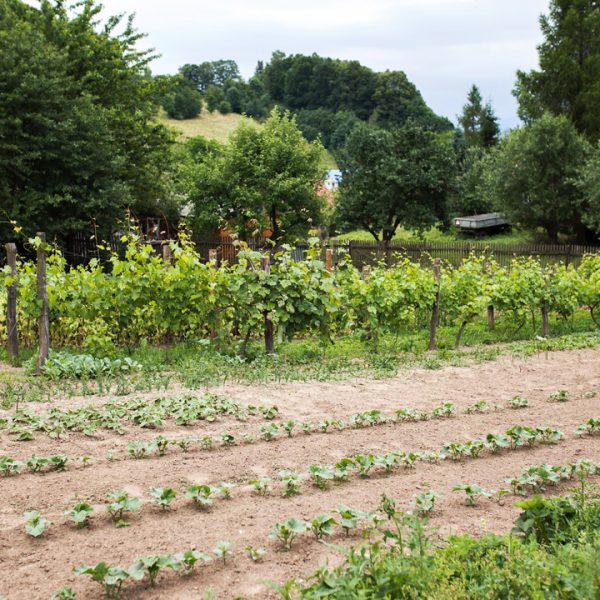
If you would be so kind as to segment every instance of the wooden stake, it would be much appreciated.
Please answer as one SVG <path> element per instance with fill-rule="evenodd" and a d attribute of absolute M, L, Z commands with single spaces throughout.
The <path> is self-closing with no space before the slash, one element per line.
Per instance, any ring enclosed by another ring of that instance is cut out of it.
<path fill-rule="evenodd" d="M 39 351 L 36 367 L 36 373 L 41 375 L 41 370 L 49 355 L 50 338 L 49 321 L 49 308 L 46 285 L 46 252 L 45 248 L 46 240 L 46 236 L 44 232 L 38 232 L 36 235 L 41 241 L 37 251 L 37 295 L 41 305 L 41 311 L 38 323 Z"/>
<path fill-rule="evenodd" d="M 17 298 L 16 265 L 17 249 L 14 243 L 6 243 L 7 264 L 10 268 L 13 280 L 7 291 L 7 329 L 8 333 L 7 348 L 10 361 L 15 365 L 18 364 L 18 340 L 17 317 Z"/>
<path fill-rule="evenodd" d="M 265 310 L 263 314 L 264 316 L 264 330 L 265 350 L 267 354 L 274 354 L 274 338 L 273 323 L 270 317 L 269 312 Z M 261 259 L 261 269 L 267 273 L 270 273 L 270 256 L 263 256 Z"/>
<path fill-rule="evenodd" d="M 169 243 L 164 243 L 162 247 L 162 254 L 163 260 L 165 264 L 167 267 L 171 265 L 172 257 L 172 252 Z"/>
<path fill-rule="evenodd" d="M 549 311 L 548 304 L 544 303 L 542 307 L 542 335 L 544 338 L 548 338 L 550 333 L 549 320 Z"/>
<path fill-rule="evenodd" d="M 210 263 L 216 266 L 218 261 L 217 254 L 217 250 L 215 249 L 209 249 L 209 263 Z"/>
<path fill-rule="evenodd" d="M 430 329 L 429 350 L 433 351 L 437 349 L 437 340 L 436 342 L 437 326 L 439 321 L 440 301 L 440 290 L 441 268 L 441 259 L 435 258 L 433 266 L 433 271 L 434 277 L 437 287 L 435 302 L 434 302 L 430 324 Z"/>
<path fill-rule="evenodd" d="M 332 257 L 332 249 L 328 248 L 325 251 L 325 267 L 327 271 L 332 271 L 332 262 L 333 264 Z"/>

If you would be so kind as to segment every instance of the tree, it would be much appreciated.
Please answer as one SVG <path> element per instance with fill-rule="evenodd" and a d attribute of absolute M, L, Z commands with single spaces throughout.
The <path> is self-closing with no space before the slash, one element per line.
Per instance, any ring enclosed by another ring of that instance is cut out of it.
<path fill-rule="evenodd" d="M 586 229 L 583 223 L 583 197 L 576 184 L 579 170 L 589 152 L 589 145 L 565 116 L 556 117 L 546 114 L 526 127 L 512 131 L 499 148 L 492 168 L 493 186 L 497 204 L 512 222 L 531 229 L 543 228 L 551 242 L 557 243 L 559 233 L 576 236 L 582 240 L 586 238 Z"/>
<path fill-rule="evenodd" d="M 583 220 L 586 225 L 600 237 L 600 143 L 597 144 L 588 160 L 582 168 L 578 182 L 578 188 L 582 192 L 584 200 L 584 209 Z"/>
<path fill-rule="evenodd" d="M 466 103 L 463 108 L 463 112 L 458 119 L 463 131 L 465 141 L 467 146 L 476 146 L 484 148 L 490 147 L 498 143 L 500 131 L 497 118 L 490 103 L 483 104 L 481 93 L 476 85 L 473 85 L 468 94 Z"/>
<path fill-rule="evenodd" d="M 595 0 L 551 0 L 549 14 L 540 18 L 541 29 L 545 39 L 539 47 L 539 70 L 533 70 L 528 73 L 521 71 L 517 72 L 517 82 L 513 93 L 519 101 L 519 115 L 526 124 L 538 119 L 546 111 L 554 115 L 565 115 L 571 119 L 578 131 L 594 142 L 600 138 L 600 42 L 600 4 Z"/>
<path fill-rule="evenodd" d="M 340 195 L 337 206 L 337 220 L 347 227 L 360 227 L 370 232 L 376 240 L 387 244 L 393 237 L 399 226 L 421 230 L 431 226 L 445 218 L 446 197 L 453 173 L 455 160 L 451 138 L 428 131 L 413 122 L 408 122 L 402 129 L 385 130 L 362 125 L 357 126 L 350 135 L 341 158 L 342 180 L 340 186 Z"/>
<path fill-rule="evenodd" d="M 489 152 L 478 146 L 472 146 L 467 148 L 460 162 L 455 184 L 449 196 L 448 208 L 451 216 L 463 216 L 487 213 L 494 210 L 494 195 L 491 186 L 490 175 L 492 171 L 494 158 L 493 153 Z"/>
<path fill-rule="evenodd" d="M 202 96 L 195 88 L 190 85 L 189 81 L 180 75 L 170 77 L 170 86 L 167 82 L 167 91 L 162 98 L 162 105 L 170 118 L 179 119 L 190 119 L 199 115 L 202 109 Z"/>
<path fill-rule="evenodd" d="M 240 80 L 239 70 L 236 62 L 232 60 L 219 60 L 217 61 L 207 61 L 200 64 L 187 64 L 180 67 L 179 73 L 191 83 L 199 92 L 204 93 L 210 85 L 222 87 L 229 81 L 235 81 Z"/>
<path fill-rule="evenodd" d="M 200 162 L 192 178 L 194 183 L 190 198 L 194 205 L 193 219 L 204 226 L 212 220 L 212 226 L 225 225 L 235 230 L 244 238 L 261 234 L 266 229 L 270 230 L 272 239 L 279 242 L 305 236 L 309 229 L 318 225 L 324 201 L 317 195 L 317 183 L 324 177 L 320 166 L 323 149 L 319 142 L 308 143 L 303 137 L 291 115 L 274 109 L 261 129 L 242 123 L 231 136 L 229 144 L 209 159 Z"/>
<path fill-rule="evenodd" d="M 131 20 L 124 22 L 119 18 L 103 18 L 104 26 L 97 25 L 101 8 L 91 0 L 81 3 L 75 13 L 68 11 L 61 2 L 44 2 L 36 9 L 18 0 L 0 0 L 0 186 L 1 220 L 13 220 L 23 227 L 27 236 L 42 228 L 52 237 L 64 237 L 75 231 L 93 232 L 92 221 L 100 234 L 108 234 L 127 209 L 158 210 L 157 199 L 165 196 L 161 173 L 170 160 L 171 134 L 155 122 L 157 96 L 154 83 L 147 70 L 151 54 L 135 50 L 141 36 L 134 31 Z M 11 234 L 5 227 L 0 237 L 7 237 Z"/>

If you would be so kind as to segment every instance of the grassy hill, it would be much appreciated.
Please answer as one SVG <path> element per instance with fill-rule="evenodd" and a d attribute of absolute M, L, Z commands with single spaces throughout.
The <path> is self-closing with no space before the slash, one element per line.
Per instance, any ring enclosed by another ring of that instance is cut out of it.
<path fill-rule="evenodd" d="M 158 118 L 161 123 L 178 131 L 184 140 L 196 136 L 201 135 L 209 139 L 214 139 L 222 143 L 226 143 L 231 132 L 237 128 L 239 124 L 243 122 L 256 127 L 261 127 L 260 123 L 248 117 L 232 113 L 224 115 L 218 112 L 211 113 L 204 111 L 197 117 L 192 119 L 182 120 L 172 119 L 168 117 L 162 110 Z"/>
<path fill-rule="evenodd" d="M 161 110 L 158 119 L 161 123 L 179 132 L 183 140 L 201 135 L 209 139 L 213 139 L 223 143 L 227 142 L 230 134 L 238 127 L 240 123 L 245 123 L 258 128 L 262 126 L 259 122 L 251 118 L 241 115 L 232 113 L 224 115 L 218 112 L 210 113 L 205 110 L 197 117 L 192 119 L 182 120 L 172 119 L 167 116 L 164 110 Z M 325 151 L 323 158 L 323 169 L 336 169 L 337 165 L 335 160 L 329 152 Z"/>

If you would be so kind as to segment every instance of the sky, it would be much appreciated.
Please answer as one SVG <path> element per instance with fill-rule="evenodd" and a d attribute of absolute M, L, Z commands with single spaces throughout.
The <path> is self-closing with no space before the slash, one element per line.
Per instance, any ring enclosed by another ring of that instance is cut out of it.
<path fill-rule="evenodd" d="M 154 48 L 162 56 L 151 65 L 155 74 L 175 73 L 181 64 L 223 59 L 235 59 L 245 79 L 252 75 L 258 60 L 268 61 L 274 49 L 288 54 L 301 53 L 356 60 L 376 71 L 402 70 L 417 87 L 430 107 L 455 122 L 466 100 L 467 92 L 473 83 L 478 85 L 485 100 L 491 101 L 503 129 L 519 125 L 515 101 L 511 94 L 517 69 L 528 70 L 537 67 L 537 46 L 542 39 L 539 27 L 539 16 L 548 10 L 549 0 L 305 0 L 299 1 L 277 0 L 102 0 L 107 14 L 136 13 L 135 26 L 148 36 L 141 45 Z"/>

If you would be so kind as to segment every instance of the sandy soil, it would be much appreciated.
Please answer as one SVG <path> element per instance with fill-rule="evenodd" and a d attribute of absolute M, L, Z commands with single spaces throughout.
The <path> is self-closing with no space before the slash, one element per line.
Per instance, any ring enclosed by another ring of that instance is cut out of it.
<path fill-rule="evenodd" d="M 463 497 L 450 491 L 455 483 L 477 483 L 487 489 L 505 487 L 504 480 L 532 464 L 562 464 L 585 456 L 600 462 L 600 436 L 579 438 L 572 433 L 575 426 L 600 414 L 600 349 L 553 353 L 522 360 L 505 357 L 493 363 L 434 371 L 416 370 L 388 380 L 246 386 L 228 385 L 213 390 L 249 403 L 278 404 L 280 420 L 295 418 L 303 421 L 347 417 L 354 412 L 375 408 L 390 413 L 401 407 L 429 409 L 449 399 L 462 409 L 479 399 L 503 405 L 517 393 L 531 400 L 528 409 L 498 411 L 419 423 L 387 424 L 371 428 L 305 436 L 299 432 L 292 437 L 214 450 L 183 453 L 176 448 L 161 458 L 106 460 L 107 448 L 125 448 L 129 439 L 153 438 L 159 433 L 171 438 L 229 431 L 256 433 L 261 420 L 252 417 L 245 423 L 231 419 L 185 428 L 170 423 L 154 432 L 130 427 L 125 436 L 103 433 L 93 439 L 75 434 L 57 442 L 39 433 L 33 442 L 19 443 L 0 435 L 0 453 L 23 459 L 32 454 L 65 453 L 74 456 L 91 455 L 94 464 L 86 468 L 71 466 L 65 473 L 27 474 L 0 479 L 0 594 L 11 600 L 45 599 L 62 586 L 69 585 L 83 598 L 101 598 L 100 587 L 70 572 L 74 566 L 102 561 L 127 566 L 139 555 L 182 551 L 190 548 L 211 551 L 220 539 L 233 542 L 233 557 L 225 566 L 215 561 L 187 579 L 170 573 L 159 576 L 159 586 L 150 590 L 145 582 L 128 587 L 125 598 L 164 599 L 204 598 L 209 589 L 219 598 L 265 598 L 273 596 L 263 581 L 305 577 L 326 561 L 334 564 L 340 558 L 307 534 L 287 553 L 268 537 L 273 523 L 289 517 L 308 519 L 341 503 L 365 510 L 377 507 L 381 493 L 386 493 L 407 509 L 412 497 L 427 486 L 441 494 L 432 521 L 442 535 L 465 532 L 507 532 L 518 512 L 510 498 L 503 506 L 487 500 L 474 509 L 462 505 Z M 561 444 L 507 452 L 458 463 L 447 461 L 435 465 L 418 463 L 416 470 L 398 469 L 393 474 L 352 479 L 323 492 L 305 481 L 300 495 L 284 499 L 276 488 L 270 497 L 257 497 L 246 483 L 248 479 L 265 474 L 275 478 L 282 467 L 305 471 L 311 463 L 329 463 L 358 452 L 393 450 L 438 450 L 448 440 L 467 440 L 494 431 L 501 431 L 515 424 L 560 427 L 567 437 Z M 102 506 L 106 492 L 124 487 L 142 500 L 142 509 L 129 518 L 130 527 L 118 529 L 110 522 Z M 197 511 L 184 496 L 189 483 L 214 483 L 233 480 L 239 484 L 230 500 L 217 500 L 209 512 Z M 24 535 L 22 512 L 36 508 L 55 523 L 44 537 L 36 540 Z M 84 498 L 96 506 L 90 529 L 76 530 L 62 512 Z M 153 504 L 147 489 L 153 486 L 173 486 L 179 494 L 171 510 L 163 514 Z M 252 564 L 243 551 L 249 545 L 269 550 L 260 562 Z M 568 389 L 572 398 L 566 403 L 550 403 L 547 396 L 558 389 Z M 62 399 L 55 404 L 66 407 L 68 400 Z M 82 405 L 82 398 L 70 402 Z M 333 541 L 346 542 L 341 536 Z"/>

